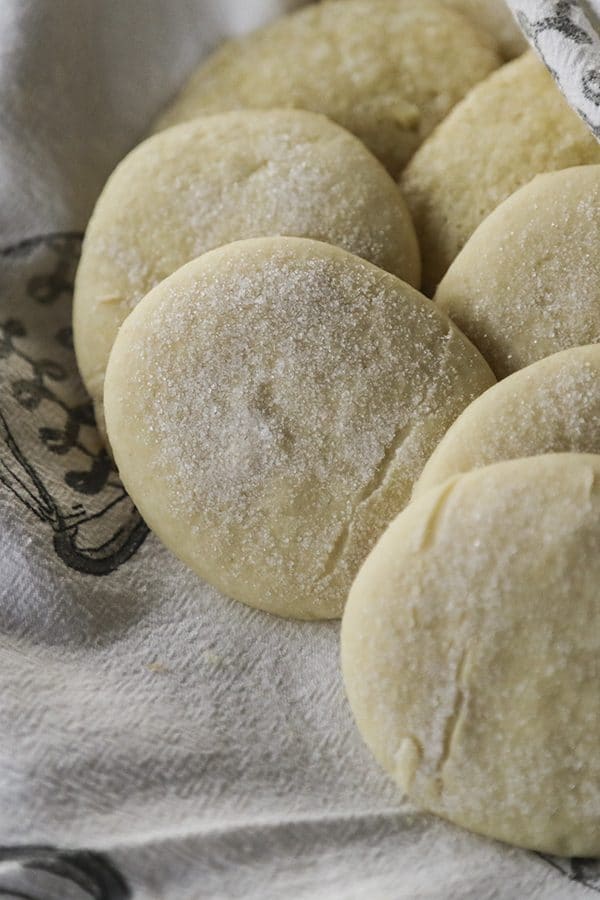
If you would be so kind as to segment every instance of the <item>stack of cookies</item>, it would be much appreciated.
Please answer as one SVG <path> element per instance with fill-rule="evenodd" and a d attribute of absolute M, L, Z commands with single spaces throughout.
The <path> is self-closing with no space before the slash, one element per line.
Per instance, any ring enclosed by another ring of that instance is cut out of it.
<path fill-rule="evenodd" d="M 272 614 L 305 619 L 343 618 L 341 635 L 343 676 L 357 725 L 376 757 L 418 805 L 478 832 L 555 854 L 600 855 L 600 767 L 593 748 L 600 718 L 600 338 L 600 148 L 525 43 L 501 0 L 327 0 L 217 50 L 197 71 L 147 139 L 123 160 L 106 184 L 88 227 L 75 288 L 74 329 L 78 364 L 122 480 L 151 529 L 193 570 L 228 596 Z"/>

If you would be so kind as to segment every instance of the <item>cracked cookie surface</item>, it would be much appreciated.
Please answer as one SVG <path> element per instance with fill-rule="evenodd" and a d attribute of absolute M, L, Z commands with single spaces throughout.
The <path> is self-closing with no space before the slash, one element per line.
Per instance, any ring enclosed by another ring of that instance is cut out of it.
<path fill-rule="evenodd" d="M 148 524 L 190 567 L 229 596 L 274 613 L 301 618 L 339 617 L 354 573 L 385 526 L 407 502 L 415 480 L 435 444 L 462 409 L 495 380 L 479 353 L 435 306 L 408 285 L 366 261 L 327 244 L 296 238 L 268 238 L 238 242 L 215 250 L 181 268 L 144 298 L 120 329 L 107 369 L 105 400 L 109 436 L 123 481 Z"/>
<path fill-rule="evenodd" d="M 349 700 L 361 734 L 378 760 L 416 804 L 466 828 L 520 846 L 564 856 L 597 856 L 600 850 L 600 765 L 597 752 L 599 712 L 600 645 L 598 581 L 600 577 L 600 456 L 584 454 L 554 454 L 532 458 L 506 461 L 452 478 L 413 501 L 388 528 L 363 565 L 351 589 L 341 628 L 342 667 Z"/>

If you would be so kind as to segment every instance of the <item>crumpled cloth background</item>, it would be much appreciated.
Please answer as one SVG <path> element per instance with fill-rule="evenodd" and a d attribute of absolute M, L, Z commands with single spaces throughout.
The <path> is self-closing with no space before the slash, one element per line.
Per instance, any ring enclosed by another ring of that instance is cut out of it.
<path fill-rule="evenodd" d="M 0 896 L 41 900 L 196 900 L 200 898 L 340 898 L 436 898 L 578 898 L 600 890 L 600 866 L 583 860 L 555 860 L 503 846 L 413 812 L 367 754 L 351 721 L 338 670 L 338 625 L 284 622 L 225 599 L 203 584 L 152 537 L 127 498 L 97 440 L 89 403 L 77 377 L 70 332 L 71 291 L 83 232 L 95 198 L 113 166 L 144 135 L 152 118 L 201 56 L 225 35 L 244 30 L 295 4 L 269 0 L 1 0 L 0 19 Z M 599 120 L 598 34 L 594 31 L 593 3 L 519 1 L 512 4 L 573 102 L 596 130 Z"/>

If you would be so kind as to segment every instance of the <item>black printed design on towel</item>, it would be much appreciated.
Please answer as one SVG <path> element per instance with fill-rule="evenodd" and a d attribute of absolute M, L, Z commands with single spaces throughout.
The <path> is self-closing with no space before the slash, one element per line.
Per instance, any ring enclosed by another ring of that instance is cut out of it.
<path fill-rule="evenodd" d="M 531 20 L 521 11 L 517 12 L 517 18 L 520 26 L 543 57 L 540 47 L 540 37 L 551 31 L 557 32 L 567 40 L 579 46 L 590 46 L 594 44 L 593 36 L 582 25 L 575 21 L 574 14 L 581 4 L 576 0 L 557 0 L 551 14 L 539 19 Z M 600 72 L 593 66 L 582 73 L 580 85 L 582 94 L 588 102 L 600 107 Z M 579 107 L 573 107 L 596 136 L 600 140 L 600 125 L 593 123 L 583 109 Z M 556 81 L 560 84 L 560 76 L 546 63 L 548 68 Z"/>
<path fill-rule="evenodd" d="M 539 854 L 543 859 L 571 880 L 583 885 L 595 892 L 600 893 L 600 860 L 581 858 L 564 859 L 544 854 Z"/>
<path fill-rule="evenodd" d="M 587 100 L 597 105 L 600 105 L 600 71 L 593 69 L 589 69 L 584 74 L 582 78 L 582 90 Z"/>
<path fill-rule="evenodd" d="M 48 846 L 22 846 L 18 847 L 0 847 L 0 897 L 28 900 L 62 900 L 68 888 L 70 897 L 76 896 L 82 900 L 130 900 L 132 893 L 124 878 L 107 856 L 86 850 L 78 851 L 64 851 Z"/>
<path fill-rule="evenodd" d="M 92 405 L 79 379 L 72 346 L 71 303 L 75 271 L 80 254 L 82 235 L 76 232 L 41 235 L 0 250 L 0 486 L 17 498 L 30 513 L 49 528 L 56 554 L 68 567 L 92 575 L 107 575 L 135 554 L 149 531 L 126 494 L 96 431 Z"/>
<path fill-rule="evenodd" d="M 536 39 L 542 34 L 549 31 L 555 31 L 578 44 L 593 44 L 592 38 L 586 31 L 573 21 L 572 11 L 579 4 L 574 0 L 559 0 L 555 3 L 553 13 L 540 19 L 531 21 L 521 12 L 518 13 L 519 22 L 530 38 L 537 44 Z"/>

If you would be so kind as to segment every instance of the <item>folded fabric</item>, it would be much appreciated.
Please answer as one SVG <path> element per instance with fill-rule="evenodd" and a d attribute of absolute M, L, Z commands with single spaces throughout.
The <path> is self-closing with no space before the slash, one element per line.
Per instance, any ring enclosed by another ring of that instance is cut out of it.
<path fill-rule="evenodd" d="M 507 0 L 517 20 L 530 42 L 544 61 L 571 105 L 586 122 L 596 137 L 600 139 L 600 0 Z"/>
<path fill-rule="evenodd" d="M 368 755 L 351 720 L 338 671 L 338 625 L 289 622 L 235 604 L 201 582 L 152 537 L 123 490 L 96 433 L 91 407 L 76 372 L 70 323 L 72 286 L 84 228 L 99 190 L 114 165 L 143 136 L 158 111 L 205 52 L 224 36 L 254 26 L 294 4 L 227 0 L 3 0 L 0 13 L 0 895 L 45 900 L 139 900 L 217 898 L 417 898 L 481 897 L 576 898 L 600 886 L 600 868 L 584 862 L 547 859 L 491 842 L 413 812 Z M 598 75 L 591 71 L 597 39 L 581 4 L 514 2 L 522 21 L 573 103 L 598 129 Z"/>

